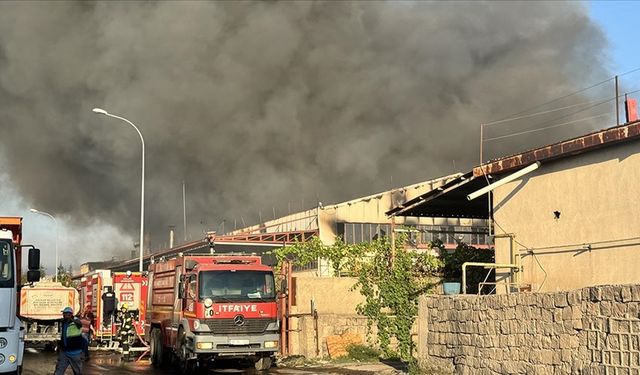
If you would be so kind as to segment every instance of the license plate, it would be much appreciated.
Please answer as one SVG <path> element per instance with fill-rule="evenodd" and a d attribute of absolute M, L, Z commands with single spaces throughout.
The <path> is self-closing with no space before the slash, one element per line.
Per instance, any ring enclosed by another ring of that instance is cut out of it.
<path fill-rule="evenodd" d="M 247 339 L 243 340 L 229 340 L 229 344 L 232 345 L 249 345 L 249 340 L 245 340 Z"/>

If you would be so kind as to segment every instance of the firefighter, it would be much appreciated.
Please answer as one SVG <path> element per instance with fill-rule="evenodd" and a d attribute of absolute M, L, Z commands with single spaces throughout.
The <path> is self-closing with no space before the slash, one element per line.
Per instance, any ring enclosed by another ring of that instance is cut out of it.
<path fill-rule="evenodd" d="M 124 359 L 128 359 L 129 355 L 130 344 L 135 333 L 134 329 L 132 312 L 129 311 L 126 304 L 122 304 L 121 308 L 119 312 L 119 319 L 121 324 L 118 336 L 123 350 L 122 354 Z"/>

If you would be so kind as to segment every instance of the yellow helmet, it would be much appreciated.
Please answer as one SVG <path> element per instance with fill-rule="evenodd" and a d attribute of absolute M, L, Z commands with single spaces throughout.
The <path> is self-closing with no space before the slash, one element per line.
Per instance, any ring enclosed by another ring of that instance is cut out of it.
<path fill-rule="evenodd" d="M 121 305 L 121 309 L 123 310 L 127 310 L 128 308 L 126 303 L 124 303 Z"/>

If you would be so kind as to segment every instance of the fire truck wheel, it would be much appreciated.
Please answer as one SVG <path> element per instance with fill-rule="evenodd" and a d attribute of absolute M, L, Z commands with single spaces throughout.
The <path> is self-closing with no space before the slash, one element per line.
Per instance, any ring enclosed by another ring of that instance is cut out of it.
<path fill-rule="evenodd" d="M 271 357 L 261 357 L 255 361 L 254 365 L 256 370 L 259 371 L 265 371 L 271 368 L 272 362 L 272 361 Z"/>
<path fill-rule="evenodd" d="M 159 368 L 164 365 L 163 360 L 163 353 L 161 333 L 159 329 L 155 328 L 151 332 L 150 337 L 151 335 L 150 346 L 150 357 L 152 364 L 155 368 Z"/>
<path fill-rule="evenodd" d="M 186 335 L 181 328 L 178 335 L 179 339 L 178 358 L 178 363 L 179 369 L 181 374 L 186 375 L 191 375 L 197 368 L 197 360 L 189 359 L 190 355 L 189 351 L 186 345 Z"/>

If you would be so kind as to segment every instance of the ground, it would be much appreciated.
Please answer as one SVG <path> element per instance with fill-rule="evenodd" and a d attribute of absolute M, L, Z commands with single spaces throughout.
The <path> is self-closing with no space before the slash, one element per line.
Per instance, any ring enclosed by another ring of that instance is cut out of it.
<path fill-rule="evenodd" d="M 123 363 L 119 355 L 111 353 L 92 353 L 92 359 L 85 363 L 84 375 L 93 375 L 111 373 L 119 375 L 141 374 L 154 375 L 168 375 L 176 373 L 171 370 L 157 370 L 152 367 L 147 360 Z M 309 367 L 281 368 L 273 368 L 264 374 L 299 375 L 311 375 L 315 374 L 334 375 L 372 375 L 376 374 L 391 375 L 402 373 L 389 366 L 381 363 L 369 364 L 328 364 Z M 53 373 L 57 356 L 53 353 L 32 349 L 27 349 L 25 354 L 23 375 L 49 375 Z M 218 364 L 217 368 L 211 370 L 206 374 L 260 374 L 247 365 L 232 361 Z M 70 369 L 66 373 L 72 374 Z"/>

